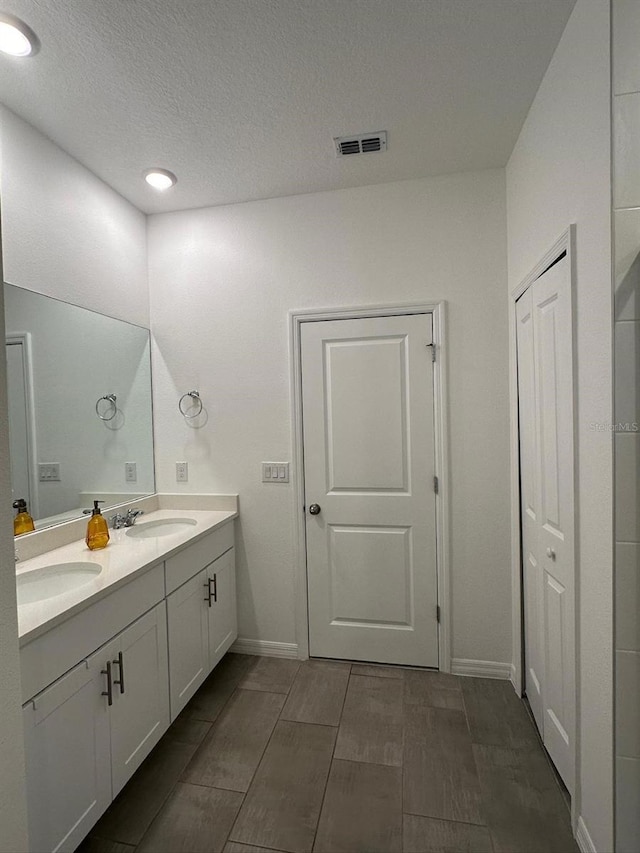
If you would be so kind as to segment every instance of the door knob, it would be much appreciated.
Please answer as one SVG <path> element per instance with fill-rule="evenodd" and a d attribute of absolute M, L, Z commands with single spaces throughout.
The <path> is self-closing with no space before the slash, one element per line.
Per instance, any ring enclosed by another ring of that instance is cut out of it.
<path fill-rule="evenodd" d="M 309 506 L 309 513 L 312 515 L 316 515 L 320 514 L 321 510 L 320 504 L 314 503 Z"/>
<path fill-rule="evenodd" d="M 556 558 L 556 554 L 555 550 L 549 547 L 546 550 L 547 557 L 548 557 L 553 560 L 557 559 Z"/>

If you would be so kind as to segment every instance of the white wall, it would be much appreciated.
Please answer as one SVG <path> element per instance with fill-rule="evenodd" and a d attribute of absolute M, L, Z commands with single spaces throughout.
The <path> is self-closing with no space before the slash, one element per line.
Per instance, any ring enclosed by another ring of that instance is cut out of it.
<path fill-rule="evenodd" d="M 239 603 L 240 635 L 246 638 L 295 643 L 294 606 L 293 496 L 290 487 L 261 484 L 261 460 L 291 460 L 287 311 L 294 309 L 447 299 L 449 306 L 449 346 L 452 489 L 453 657 L 506 662 L 511 661 L 509 552 L 507 331 L 505 303 L 505 188 L 503 171 L 488 171 L 154 216 L 149 219 L 149 266 L 152 326 L 155 340 L 154 386 L 157 474 L 159 490 L 176 491 L 174 461 L 188 460 L 190 480 L 184 491 L 240 492 Z M 177 413 L 178 396 L 192 388 L 199 388 L 210 418 L 204 429 L 192 430 Z"/>
<path fill-rule="evenodd" d="M 14 552 L 10 503 L 11 499 L 7 397 L 6 384 L 6 360 L 0 358 L 0 686 L 0 853 L 21 853 L 27 849 L 27 826 L 23 735 L 20 701 L 21 697 Z M 3 293 L 0 287 L 0 319 L 3 315 Z M 0 274 L 2 270 L 2 252 L 0 243 Z"/>
<path fill-rule="evenodd" d="M 146 262 L 146 221 L 145 216 L 102 182 L 88 170 L 0 104 L 0 198 L 2 210 L 2 249 L 5 281 L 148 327 L 149 319 Z M 16 852 L 26 849 L 26 826 L 15 590 L 13 538 L 5 533 L 11 530 L 5 363 L 0 359 L 0 584 L 0 837 L 0 851 Z M 0 307 L 0 327 L 5 315 Z"/>
<path fill-rule="evenodd" d="M 0 169 L 3 211 L 4 281 L 144 326 L 149 326 L 148 293 L 146 270 L 146 219 L 143 214 L 74 159 L 13 113 L 0 104 L 0 133 L 2 140 L 2 163 Z"/>
<path fill-rule="evenodd" d="M 610 215 L 610 137 L 609 4 L 600 0 L 578 1 L 533 104 L 507 168 L 509 288 L 515 287 L 571 223 L 577 224 L 577 301 L 579 510 L 578 559 L 580 669 L 578 676 L 581 714 L 578 770 L 581 794 L 577 807 L 598 850 L 612 850 L 612 549 L 612 433 L 589 428 L 592 423 L 610 424 L 612 415 L 612 333 Z"/>
<path fill-rule="evenodd" d="M 618 426 L 614 439 L 616 496 L 615 516 L 616 552 L 615 579 L 616 613 L 616 852 L 633 853 L 640 849 L 640 620 L 640 436 L 638 432 L 640 422 L 640 58 L 640 4 L 635 0 L 613 0 L 613 101 L 615 276 L 615 421 Z"/>

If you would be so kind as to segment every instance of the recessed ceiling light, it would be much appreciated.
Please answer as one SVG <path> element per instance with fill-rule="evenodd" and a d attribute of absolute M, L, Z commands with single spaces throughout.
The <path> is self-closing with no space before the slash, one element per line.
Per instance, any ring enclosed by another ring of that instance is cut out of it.
<path fill-rule="evenodd" d="M 38 52 L 40 45 L 38 38 L 31 28 L 21 20 L 6 13 L 0 12 L 0 51 L 15 57 L 24 57 L 31 56 Z"/>
<path fill-rule="evenodd" d="M 153 168 L 145 171 L 144 176 L 147 183 L 156 189 L 161 190 L 165 190 L 175 185 L 177 181 L 177 177 L 171 172 L 167 170 L 159 168 Z"/>

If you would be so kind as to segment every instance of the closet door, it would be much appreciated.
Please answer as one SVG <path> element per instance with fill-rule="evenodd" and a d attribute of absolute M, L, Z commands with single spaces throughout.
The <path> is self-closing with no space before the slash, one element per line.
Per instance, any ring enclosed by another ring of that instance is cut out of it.
<path fill-rule="evenodd" d="M 574 577 L 575 573 L 574 532 L 574 446 L 573 351 L 570 272 L 568 259 L 564 257 L 537 279 L 518 303 L 518 363 L 523 551 L 523 584 L 525 623 L 526 690 L 545 745 L 568 789 L 572 792 L 574 777 L 575 659 Z"/>
<path fill-rule="evenodd" d="M 533 286 L 534 342 L 537 379 L 537 417 L 539 428 L 540 511 L 539 520 L 539 549 L 542 561 L 543 587 L 545 669 L 543 741 L 569 791 L 573 789 L 574 759 L 573 737 L 575 708 L 574 589 L 574 476 L 572 330 L 569 264 L 566 258 L 547 271 Z"/>
<path fill-rule="evenodd" d="M 543 587 L 538 533 L 540 498 L 538 424 L 536 414 L 536 372 L 535 374 L 532 288 L 517 301 L 517 318 L 518 396 L 519 409 L 520 444 L 522 559 L 522 582 L 524 602 L 525 666 L 525 689 L 539 732 L 543 732 L 543 707 L 542 686 L 544 682 L 543 613 Z"/>

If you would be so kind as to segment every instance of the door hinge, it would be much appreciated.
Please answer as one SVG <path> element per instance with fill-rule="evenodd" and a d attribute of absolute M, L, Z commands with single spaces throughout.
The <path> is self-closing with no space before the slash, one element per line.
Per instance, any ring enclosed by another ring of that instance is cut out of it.
<path fill-rule="evenodd" d="M 439 480 L 437 476 L 433 476 L 433 485 L 434 493 L 437 494 L 439 493 Z"/>
<path fill-rule="evenodd" d="M 431 343 L 426 345 L 427 348 L 430 348 L 431 352 L 431 359 L 435 364 L 436 358 L 436 345 L 433 343 Z"/>
<path fill-rule="evenodd" d="M 438 604 L 436 607 L 436 612 L 437 622 L 440 623 L 441 614 L 440 607 Z"/>

